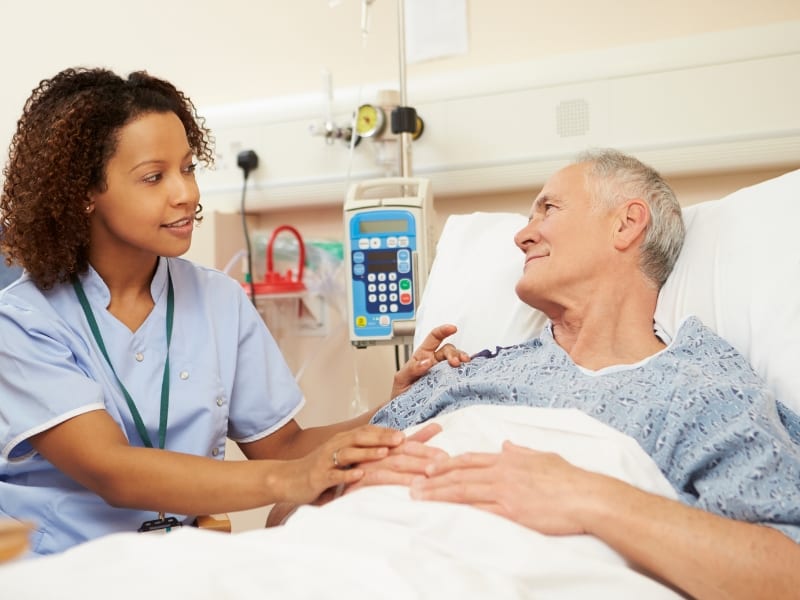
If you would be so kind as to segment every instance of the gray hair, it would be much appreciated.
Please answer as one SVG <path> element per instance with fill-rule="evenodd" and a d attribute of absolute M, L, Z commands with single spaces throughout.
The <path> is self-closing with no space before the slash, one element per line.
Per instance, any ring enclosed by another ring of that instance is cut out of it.
<path fill-rule="evenodd" d="M 680 206 L 673 191 L 657 171 L 633 157 L 612 149 L 600 149 L 584 152 L 577 158 L 576 163 L 588 163 L 587 176 L 587 188 L 592 194 L 592 203 L 595 208 L 613 208 L 632 198 L 640 198 L 646 202 L 650 213 L 650 219 L 641 248 L 640 269 L 660 289 L 672 270 L 682 247 L 685 235 L 685 229 Z"/>

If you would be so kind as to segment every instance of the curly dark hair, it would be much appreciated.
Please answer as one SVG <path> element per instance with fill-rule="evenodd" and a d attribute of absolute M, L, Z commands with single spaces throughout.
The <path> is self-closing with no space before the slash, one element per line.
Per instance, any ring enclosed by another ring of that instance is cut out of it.
<path fill-rule="evenodd" d="M 198 161 L 208 166 L 213 164 L 213 139 L 190 99 L 170 83 L 140 71 L 132 73 L 125 79 L 106 69 L 69 68 L 40 83 L 26 102 L 10 145 L 8 162 L 4 170 L 5 181 L 0 199 L 0 248 L 6 255 L 6 263 L 23 265 L 39 289 L 47 289 L 88 269 L 90 222 L 86 209 L 91 191 L 105 191 L 105 166 L 116 150 L 120 129 L 143 114 L 172 112 L 178 116 L 184 126 L 190 147 Z M 201 220 L 202 207 L 198 206 L 196 220 Z"/>

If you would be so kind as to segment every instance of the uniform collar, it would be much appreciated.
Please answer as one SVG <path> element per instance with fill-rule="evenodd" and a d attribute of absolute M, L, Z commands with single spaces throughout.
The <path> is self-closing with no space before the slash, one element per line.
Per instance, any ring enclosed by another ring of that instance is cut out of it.
<path fill-rule="evenodd" d="M 82 285 L 88 298 L 94 303 L 107 307 L 110 303 L 110 292 L 105 282 L 91 265 L 89 265 L 87 272 L 79 277 Z M 162 297 L 166 294 L 167 286 L 168 259 L 164 257 L 159 257 L 157 267 L 150 286 L 151 295 L 155 304 L 158 304 Z"/>

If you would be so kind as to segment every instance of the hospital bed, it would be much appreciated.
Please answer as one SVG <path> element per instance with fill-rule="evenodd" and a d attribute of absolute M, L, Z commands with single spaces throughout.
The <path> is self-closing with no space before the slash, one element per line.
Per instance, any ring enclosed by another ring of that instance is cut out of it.
<path fill-rule="evenodd" d="M 635 571 L 607 546 L 588 536 L 550 538 L 531 531 L 499 517 L 464 506 L 409 501 L 405 487 L 385 486 L 360 489 L 322 507 L 302 507 L 284 527 L 227 535 L 187 528 L 165 535 L 118 534 L 90 542 L 55 557 L 8 563 L 0 568 L 3 593 L 14 598 L 71 597 L 92 598 L 189 597 L 197 599 L 226 597 L 469 598 L 679 597 L 672 590 Z M 657 326 L 670 335 L 685 314 L 694 313 L 746 355 L 789 410 L 800 414 L 800 234 L 800 170 L 733 193 L 724 199 L 686 208 L 687 238 L 681 257 L 660 295 L 656 316 Z M 457 323 L 456 345 L 471 352 L 525 340 L 542 328 L 545 318 L 516 299 L 512 289 L 521 269 L 521 256 L 510 238 L 525 222 L 523 215 L 477 213 L 450 217 L 444 227 L 420 312 L 418 330 L 422 334 L 441 322 Z M 561 453 L 576 464 L 628 480 L 650 491 L 668 496 L 675 493 L 635 442 L 580 413 L 518 407 L 493 406 L 465 409 L 440 417 L 445 430 L 432 441 L 452 452 L 498 448 L 502 438 Z"/>

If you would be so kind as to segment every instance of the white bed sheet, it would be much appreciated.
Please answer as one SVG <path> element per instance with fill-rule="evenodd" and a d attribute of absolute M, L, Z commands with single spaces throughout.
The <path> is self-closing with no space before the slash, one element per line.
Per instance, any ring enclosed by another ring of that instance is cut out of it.
<path fill-rule="evenodd" d="M 607 546 L 590 536 L 553 537 L 541 535 L 500 517 L 465 506 L 411 500 L 405 487 L 385 486 L 362 489 L 321 507 L 302 507 L 284 527 L 229 535 L 187 528 L 165 535 L 117 534 L 89 542 L 57 556 L 19 561 L 0 567 L 3 597 L 16 598 L 78 597 L 84 600 L 103 599 L 180 598 L 205 599 L 270 597 L 284 599 L 327 598 L 555 598 L 678 598 L 672 590 L 637 572 Z M 634 440 L 577 411 L 516 406 L 473 406 L 436 418 L 445 429 L 430 442 L 454 454 L 468 450 L 497 451 L 504 439 L 541 450 L 556 451 L 576 465 L 623 479 L 652 492 L 675 498 L 673 490 L 655 465 Z"/>

